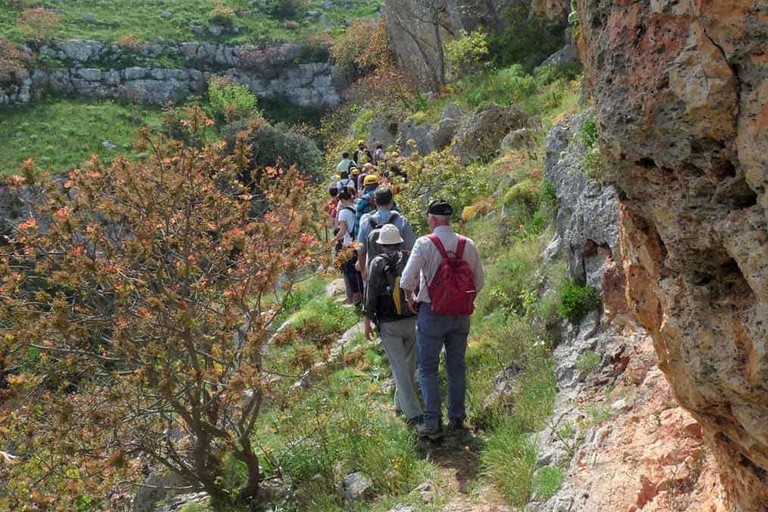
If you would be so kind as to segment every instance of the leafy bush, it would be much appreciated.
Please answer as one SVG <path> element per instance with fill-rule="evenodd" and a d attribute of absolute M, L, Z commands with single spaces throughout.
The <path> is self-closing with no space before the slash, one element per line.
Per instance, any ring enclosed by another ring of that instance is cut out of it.
<path fill-rule="evenodd" d="M 471 74 L 481 69 L 489 52 L 487 34 L 481 29 L 468 33 L 462 29 L 460 37 L 448 42 L 445 46 L 446 61 L 450 75 L 454 79 L 463 77 Z"/>
<path fill-rule="evenodd" d="M 14 187 L 26 186 L 34 197 L 37 215 L 19 224 L 8 244 L 0 246 L 3 295 L 0 308 L 4 322 L 3 357 L 10 367 L 19 368 L 32 346 L 40 351 L 37 364 L 3 390 L 5 398 L 21 401 L 9 423 L 23 425 L 24 437 L 9 440 L 23 462 L 3 472 L 0 508 L 8 510 L 34 493 L 32 508 L 44 508 L 44 501 L 55 495 L 59 509 L 76 510 L 84 493 L 104 496 L 116 481 L 135 483 L 144 476 L 136 470 L 139 458 L 153 461 L 207 490 L 217 510 L 237 499 L 256 497 L 261 479 L 260 462 L 251 438 L 264 394 L 277 394 L 279 387 L 262 373 L 262 355 L 271 331 L 267 319 L 275 307 L 267 302 L 282 276 L 324 259 L 320 240 L 311 234 L 321 229 L 297 206 L 306 196 L 306 182 L 290 171 L 259 183 L 271 210 L 260 218 L 250 217 L 250 194 L 237 178 L 248 160 L 240 141 L 231 154 L 220 144 L 192 148 L 145 132 L 136 149 L 153 151 L 142 160 L 120 159 L 105 168 L 95 156 L 87 165 L 70 173 L 65 184 L 35 174 L 32 162 L 7 182 Z M 249 469 L 242 494 L 222 488 L 224 459 L 231 454 Z M 49 380 L 48 375 L 73 377 L 60 382 L 54 391 L 37 385 Z M 207 121 L 199 110 L 190 124 L 205 126 Z M 41 476 L 33 466 L 41 461 L 49 465 Z M 185 436 L 167 436 L 169 424 Z"/>
<path fill-rule="evenodd" d="M 231 123 L 238 120 L 261 115 L 257 108 L 257 98 L 253 92 L 245 85 L 237 84 L 226 78 L 221 78 L 210 80 L 208 89 L 209 114 L 220 123 Z"/>
<path fill-rule="evenodd" d="M 231 26 L 234 22 L 234 18 L 235 14 L 233 9 L 227 5 L 221 2 L 216 2 L 216 3 L 209 13 L 208 17 L 210 24 L 225 26 Z"/>
<path fill-rule="evenodd" d="M 561 315 L 573 324 L 578 324 L 586 313 L 595 309 L 601 305 L 601 299 L 598 290 L 591 286 L 587 285 L 583 286 L 579 285 L 573 280 L 567 280 L 563 288 L 561 295 L 561 302 L 559 307 L 559 311 Z"/>
<path fill-rule="evenodd" d="M 245 131 L 247 143 L 251 145 L 252 149 L 250 172 L 256 169 L 263 169 L 281 163 L 285 166 L 295 165 L 305 175 L 318 174 L 323 162 L 323 155 L 313 140 L 305 136 L 292 132 L 287 126 L 280 124 L 273 126 L 264 122 L 258 122 L 246 123 L 241 121 L 233 123 L 225 128 L 225 137 L 232 147 L 236 137 L 239 132 Z"/>
<path fill-rule="evenodd" d="M 297 18 L 309 2 L 306 0 L 267 0 L 265 10 L 266 13 L 279 19 L 290 20 Z"/>

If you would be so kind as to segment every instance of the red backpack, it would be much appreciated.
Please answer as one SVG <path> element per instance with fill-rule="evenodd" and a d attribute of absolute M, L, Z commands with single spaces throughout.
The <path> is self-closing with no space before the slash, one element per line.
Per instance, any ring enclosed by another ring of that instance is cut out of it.
<path fill-rule="evenodd" d="M 431 282 L 427 287 L 431 302 L 431 308 L 433 312 L 446 316 L 466 316 L 472 314 L 474 307 L 474 300 L 477 294 L 477 290 L 474 281 L 473 272 L 467 261 L 462 258 L 467 239 L 459 234 L 456 251 L 454 258 L 449 257 L 442 243 L 435 234 L 431 234 L 427 237 L 433 242 L 443 258 Z"/>

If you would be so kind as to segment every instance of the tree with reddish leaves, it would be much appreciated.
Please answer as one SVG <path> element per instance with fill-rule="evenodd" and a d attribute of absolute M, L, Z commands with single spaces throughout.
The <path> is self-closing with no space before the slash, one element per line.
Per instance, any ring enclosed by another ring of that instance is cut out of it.
<path fill-rule="evenodd" d="M 230 153 L 223 143 L 193 147 L 143 134 L 142 141 L 147 157 L 141 161 L 119 158 L 107 167 L 95 158 L 70 174 L 64 184 L 35 174 L 29 161 L 22 176 L 10 177 L 10 184 L 26 191 L 28 216 L 0 246 L 0 366 L 5 382 L 0 392 L 0 450 L 16 458 L 0 467 L 4 489 L 0 496 L 0 508 L 37 510 L 56 500 L 56 509 L 77 509 L 85 500 L 100 499 L 121 486 L 142 480 L 141 467 L 163 468 L 181 476 L 189 487 L 206 490 L 215 504 L 258 501 L 261 480 L 260 455 L 252 440 L 264 401 L 281 391 L 281 385 L 265 368 L 263 356 L 283 294 L 291 285 L 290 277 L 318 260 L 323 251 L 306 201 L 307 185 L 296 171 L 269 167 L 256 173 L 261 205 L 254 209 L 252 191 L 236 178 L 248 164 L 249 149 L 241 139 Z M 225 466 L 235 460 L 247 476 L 234 491 L 226 486 Z M 188 119 L 190 129 L 199 130 L 209 122 L 198 110 Z"/>

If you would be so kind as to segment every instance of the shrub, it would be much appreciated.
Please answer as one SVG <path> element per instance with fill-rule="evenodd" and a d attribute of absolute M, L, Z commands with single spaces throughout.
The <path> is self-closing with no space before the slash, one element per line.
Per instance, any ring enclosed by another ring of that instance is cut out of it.
<path fill-rule="evenodd" d="M 4 362 L 18 369 L 33 347 L 38 351 L 38 361 L 3 390 L 4 398 L 24 399 L 13 411 L 12 425 L 23 425 L 24 437 L 11 439 L 23 462 L 4 472 L 0 508 L 8 509 L 35 493 L 34 508 L 43 508 L 43 500 L 55 495 L 58 509 L 76 510 L 83 494 L 107 495 L 111 484 L 143 479 L 139 460 L 151 460 L 207 490 L 217 511 L 231 501 L 257 496 L 261 479 L 260 457 L 251 438 L 264 396 L 281 391 L 263 372 L 262 357 L 271 332 L 268 320 L 275 305 L 266 303 L 284 276 L 323 257 L 320 241 L 309 233 L 318 229 L 297 205 L 307 193 L 295 172 L 276 173 L 259 184 L 271 210 L 259 219 L 249 216 L 251 195 L 236 179 L 247 160 L 241 140 L 231 155 L 219 144 L 197 148 L 145 134 L 137 149 L 150 150 L 148 158 L 139 160 L 120 159 L 106 168 L 95 158 L 69 175 L 66 184 L 55 183 L 49 176 L 36 177 L 29 162 L 23 175 L 10 178 L 12 186 L 32 185 L 36 215 L 19 224 L 9 244 L 0 247 Z M 232 455 L 246 467 L 248 475 L 239 493 L 223 488 L 225 459 Z M 50 376 L 67 376 L 43 389 Z M 207 125 L 199 110 L 194 125 Z"/>
<path fill-rule="evenodd" d="M 216 3 L 207 16 L 211 24 L 224 26 L 231 26 L 234 22 L 235 11 L 227 5 L 221 2 L 216 2 Z"/>
<path fill-rule="evenodd" d="M 299 170 L 305 175 L 313 175 L 317 173 L 323 164 L 323 157 L 322 153 L 313 140 L 305 136 L 290 131 L 287 126 L 280 124 L 273 126 L 264 122 L 253 122 L 249 124 L 241 121 L 230 124 L 224 129 L 225 136 L 230 146 L 234 146 L 237 134 L 244 131 L 247 142 L 251 147 L 253 151 L 250 157 L 249 173 L 257 169 L 263 169 L 280 163 L 286 166 L 296 165 Z"/>
<path fill-rule="evenodd" d="M 297 18 L 302 10 L 308 3 L 306 0 L 267 0 L 265 8 L 266 13 L 276 18 L 285 20 Z"/>
<path fill-rule="evenodd" d="M 125 51 L 135 51 L 139 49 L 141 45 L 141 41 L 137 36 L 130 34 L 126 34 L 119 37 L 115 42 L 118 47 Z"/>
<path fill-rule="evenodd" d="M 445 46 L 446 61 L 451 78 L 456 79 L 472 74 L 482 69 L 485 59 L 488 55 L 489 51 L 488 44 L 488 36 L 481 28 L 468 34 L 465 30 L 461 30 L 460 37 L 449 42 Z"/>
<path fill-rule="evenodd" d="M 210 115 L 219 122 L 231 123 L 241 119 L 246 119 L 252 116 L 260 114 L 257 108 L 257 99 L 255 95 L 246 85 L 236 84 L 225 78 L 219 78 L 210 80 L 208 91 L 208 95 Z"/>
<path fill-rule="evenodd" d="M 30 38 L 46 41 L 51 39 L 54 35 L 61 22 L 60 16 L 54 12 L 43 7 L 36 7 L 24 9 L 17 24 L 24 36 Z"/>
<path fill-rule="evenodd" d="M 0 39 L 0 83 L 9 82 L 27 74 L 29 68 L 34 61 L 34 55 L 27 51 L 18 45 L 4 39 Z"/>
<path fill-rule="evenodd" d="M 580 372 L 585 375 L 592 373 L 600 364 L 602 360 L 601 356 L 597 353 L 593 351 L 586 351 L 577 358 L 576 365 L 576 369 Z"/>
<path fill-rule="evenodd" d="M 582 286 L 571 280 L 567 280 L 563 288 L 561 295 L 561 302 L 559 307 L 559 311 L 561 315 L 573 324 L 578 324 L 586 313 L 599 307 L 601 303 L 601 299 L 598 290 L 593 287 L 588 285 Z"/>

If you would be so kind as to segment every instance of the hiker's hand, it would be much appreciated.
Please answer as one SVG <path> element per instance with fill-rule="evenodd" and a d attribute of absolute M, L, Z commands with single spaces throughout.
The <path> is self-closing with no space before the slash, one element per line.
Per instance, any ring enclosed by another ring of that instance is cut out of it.
<path fill-rule="evenodd" d="M 366 317 L 364 320 L 364 335 L 367 340 L 370 341 L 373 339 L 373 329 L 370 320 Z"/>
<path fill-rule="evenodd" d="M 416 302 L 416 298 L 415 294 L 411 294 L 410 293 L 407 301 L 409 309 L 414 313 L 418 313 L 418 303 Z"/>

